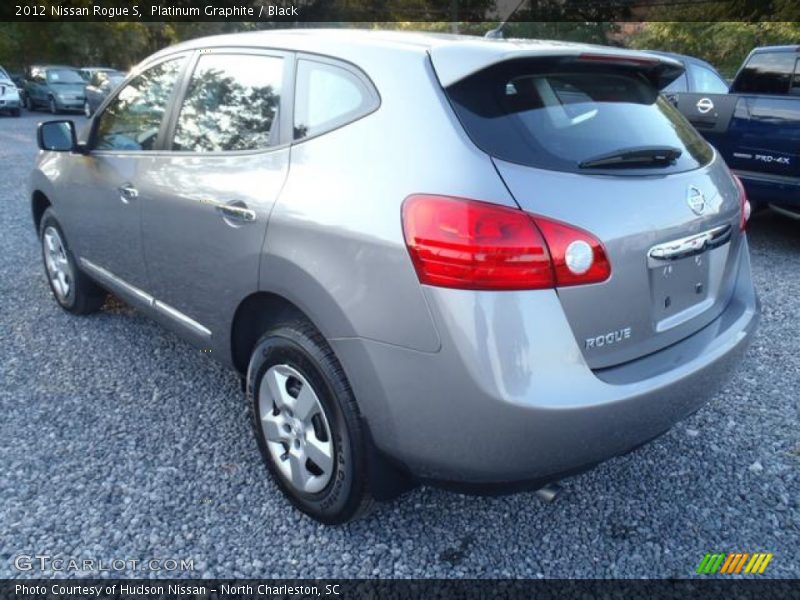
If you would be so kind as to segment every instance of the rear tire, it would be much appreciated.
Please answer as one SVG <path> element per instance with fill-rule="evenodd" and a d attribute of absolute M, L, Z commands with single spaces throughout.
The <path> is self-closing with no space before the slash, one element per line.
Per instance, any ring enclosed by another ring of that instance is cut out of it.
<path fill-rule="evenodd" d="M 62 230 L 52 210 L 48 208 L 42 216 L 39 233 L 46 276 L 55 300 L 64 310 L 77 315 L 89 314 L 100 309 L 106 298 L 106 292 L 80 270 L 68 246 Z"/>
<path fill-rule="evenodd" d="M 355 398 L 341 366 L 322 335 L 308 321 L 296 320 L 271 329 L 260 338 L 253 351 L 247 373 L 247 396 L 255 435 L 264 460 L 276 484 L 296 508 L 324 524 L 342 524 L 365 515 L 375 502 L 368 491 L 367 472 L 367 440 L 363 430 Z"/>

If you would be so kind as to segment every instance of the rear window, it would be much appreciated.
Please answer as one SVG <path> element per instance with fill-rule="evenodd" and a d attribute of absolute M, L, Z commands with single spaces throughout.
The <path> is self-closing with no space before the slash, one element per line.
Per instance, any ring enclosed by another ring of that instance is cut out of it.
<path fill-rule="evenodd" d="M 598 66 L 572 68 L 545 65 L 540 61 L 521 61 L 492 67 L 453 85 L 447 91 L 460 120 L 475 144 L 494 157 L 519 164 L 552 170 L 585 172 L 578 166 L 583 162 L 602 155 L 636 148 L 661 146 L 679 149 L 680 155 L 671 165 L 645 169 L 664 173 L 691 170 L 708 163 L 713 155 L 711 148 L 674 107 L 660 95 L 658 89 L 642 75 L 622 69 L 599 70 Z M 625 172 L 640 174 L 644 170 L 627 168 Z"/>

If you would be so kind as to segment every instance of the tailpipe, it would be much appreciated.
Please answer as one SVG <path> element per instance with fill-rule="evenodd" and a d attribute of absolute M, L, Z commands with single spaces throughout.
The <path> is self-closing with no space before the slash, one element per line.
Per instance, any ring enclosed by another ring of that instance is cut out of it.
<path fill-rule="evenodd" d="M 554 503 L 564 489 L 559 483 L 550 483 L 539 489 L 535 492 L 538 497 L 547 503 Z"/>

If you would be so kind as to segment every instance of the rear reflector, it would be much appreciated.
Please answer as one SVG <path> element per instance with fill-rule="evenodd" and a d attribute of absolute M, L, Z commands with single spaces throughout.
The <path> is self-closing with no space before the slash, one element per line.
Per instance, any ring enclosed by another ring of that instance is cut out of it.
<path fill-rule="evenodd" d="M 434 286 L 476 290 L 507 290 L 542 289 L 603 281 L 610 275 L 610 266 L 601 243 L 590 234 L 568 225 L 528 214 L 520 210 L 468 199 L 430 195 L 412 195 L 405 200 L 402 211 L 403 227 L 407 247 L 421 283 Z"/>
<path fill-rule="evenodd" d="M 742 181 L 737 175 L 733 174 L 733 177 L 736 183 L 738 189 L 740 201 L 740 230 L 743 231 L 746 229 L 746 225 L 751 215 L 752 208 L 747 196 L 745 188 Z"/>

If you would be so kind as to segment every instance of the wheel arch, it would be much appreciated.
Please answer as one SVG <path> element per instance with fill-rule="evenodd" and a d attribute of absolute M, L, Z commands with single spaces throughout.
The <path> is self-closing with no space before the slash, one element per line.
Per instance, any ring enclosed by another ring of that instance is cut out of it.
<path fill-rule="evenodd" d="M 52 206 L 52 203 L 45 193 L 38 189 L 33 191 L 31 198 L 31 208 L 33 221 L 35 229 L 38 234 L 42 217 L 45 211 Z"/>
<path fill-rule="evenodd" d="M 242 374 L 246 373 L 251 353 L 261 335 L 271 327 L 288 320 L 302 319 L 307 321 L 316 327 L 312 319 L 290 300 L 278 294 L 264 291 L 254 293 L 242 300 L 235 312 L 231 328 L 230 343 L 231 361 L 235 369 Z"/>

